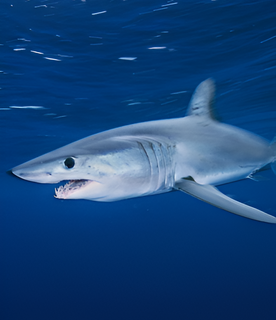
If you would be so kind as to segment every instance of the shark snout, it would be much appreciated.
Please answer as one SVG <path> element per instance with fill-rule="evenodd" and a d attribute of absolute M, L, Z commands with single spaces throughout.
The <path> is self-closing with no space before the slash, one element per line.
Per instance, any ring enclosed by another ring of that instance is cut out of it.
<path fill-rule="evenodd" d="M 19 177 L 15 175 L 12 170 L 10 170 L 6 171 L 7 174 L 14 178 L 18 178 Z"/>
<path fill-rule="evenodd" d="M 38 183 L 56 183 L 60 181 L 61 180 L 55 181 L 57 180 L 54 181 L 51 173 L 49 172 L 29 171 L 26 169 L 19 169 L 20 166 L 12 169 L 7 172 L 8 174 L 13 175 L 24 180 L 25 180 Z"/>

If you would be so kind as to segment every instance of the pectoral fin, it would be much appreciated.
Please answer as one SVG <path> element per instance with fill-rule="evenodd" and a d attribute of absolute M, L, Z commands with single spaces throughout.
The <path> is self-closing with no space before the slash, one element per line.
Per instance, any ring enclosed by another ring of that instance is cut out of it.
<path fill-rule="evenodd" d="M 276 223 L 276 218 L 257 209 L 244 204 L 232 199 L 228 197 L 222 193 L 216 188 L 210 185 L 200 185 L 194 181 L 190 180 L 182 179 L 175 183 L 175 189 L 182 191 L 197 198 L 206 202 L 219 208 L 241 216 L 251 219 L 268 223 Z"/>

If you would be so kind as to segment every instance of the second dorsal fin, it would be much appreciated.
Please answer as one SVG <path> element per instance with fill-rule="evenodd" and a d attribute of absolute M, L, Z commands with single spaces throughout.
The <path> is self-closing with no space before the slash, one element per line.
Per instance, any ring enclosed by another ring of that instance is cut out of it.
<path fill-rule="evenodd" d="M 214 115 L 213 108 L 215 92 L 215 86 L 214 81 L 210 78 L 206 80 L 202 82 L 201 82 L 195 90 L 188 107 L 187 114 L 187 116 L 195 116 L 207 118 L 211 119 L 216 120 L 216 117 Z"/>

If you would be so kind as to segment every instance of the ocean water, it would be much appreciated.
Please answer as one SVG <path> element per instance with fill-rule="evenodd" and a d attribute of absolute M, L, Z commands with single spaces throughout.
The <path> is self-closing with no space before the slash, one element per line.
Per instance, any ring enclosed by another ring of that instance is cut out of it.
<path fill-rule="evenodd" d="M 1 295 L 0 318 L 6 320 L 91 319 L 95 320 L 224 319 L 258 319 L 267 320 L 275 318 L 276 270 L 276 226 L 250 220 L 223 211 L 179 192 L 109 203 L 100 203 L 88 201 L 63 201 L 53 198 L 54 186 L 31 183 L 6 175 L 7 170 L 35 157 L 83 137 L 108 129 L 131 123 L 184 116 L 192 92 L 201 81 L 209 77 L 215 78 L 217 86 L 216 110 L 221 121 L 244 128 L 272 140 L 276 133 L 276 0 L 229 1 L 191 0 L 180 1 L 152 0 L 108 0 L 16 1 L 1 0 L 0 5 L 0 135 L 0 179 Z M 275 177 L 271 170 L 262 173 L 263 177 L 260 181 L 245 180 L 219 187 L 224 193 L 276 216 Z"/>

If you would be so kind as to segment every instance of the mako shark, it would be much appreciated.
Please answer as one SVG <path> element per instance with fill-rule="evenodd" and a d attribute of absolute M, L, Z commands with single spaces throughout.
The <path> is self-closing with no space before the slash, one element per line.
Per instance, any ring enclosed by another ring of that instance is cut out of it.
<path fill-rule="evenodd" d="M 227 124 L 220 123 L 213 115 L 213 106 L 215 87 L 213 79 L 207 79 L 196 88 L 189 105 L 186 117 L 174 119 L 153 121 L 124 126 L 90 136 L 43 155 L 16 167 L 11 170 L 13 174 L 20 178 L 37 183 L 57 183 L 64 180 L 70 180 L 65 185 L 55 189 L 55 197 L 59 199 L 84 199 L 98 201 L 114 201 L 136 197 L 163 193 L 175 190 L 179 190 L 224 210 L 255 220 L 270 223 L 276 223 L 276 218 L 266 213 L 235 200 L 221 193 L 215 186 L 249 178 L 256 172 L 269 164 L 275 167 L 276 155 L 276 142 L 269 143 L 264 139 L 252 133 Z"/>

